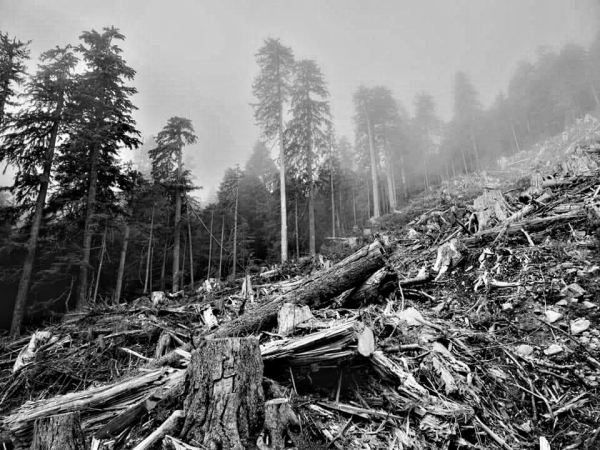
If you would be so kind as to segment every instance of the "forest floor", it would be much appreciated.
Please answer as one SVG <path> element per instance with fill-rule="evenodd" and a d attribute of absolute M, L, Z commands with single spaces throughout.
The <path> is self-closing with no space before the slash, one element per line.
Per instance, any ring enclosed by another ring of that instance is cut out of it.
<path fill-rule="evenodd" d="M 374 223 L 368 241 L 379 241 L 386 252 L 385 265 L 362 283 L 316 307 L 285 306 L 293 312 L 291 326 L 280 313 L 278 329 L 266 327 L 253 335 L 259 339 L 264 368 L 266 398 L 286 397 L 302 431 L 289 429 L 286 444 L 291 448 L 384 449 L 600 449 L 600 178 L 600 122 L 587 117 L 563 134 L 500 162 L 500 169 L 461 177 L 420 195 L 398 214 L 386 216 Z M 269 299 L 292 292 L 309 276 L 315 278 L 341 268 L 321 257 L 227 284 L 206 282 L 173 296 L 158 292 L 129 304 L 99 307 L 66 316 L 23 338 L 0 343 L 0 441 L 7 448 L 29 448 L 35 419 L 66 412 L 80 412 L 83 432 L 96 448 L 204 448 L 197 442 L 180 443 L 174 436 L 145 447 L 140 443 L 175 411 L 183 409 L 185 371 L 198 339 L 260 308 Z"/>

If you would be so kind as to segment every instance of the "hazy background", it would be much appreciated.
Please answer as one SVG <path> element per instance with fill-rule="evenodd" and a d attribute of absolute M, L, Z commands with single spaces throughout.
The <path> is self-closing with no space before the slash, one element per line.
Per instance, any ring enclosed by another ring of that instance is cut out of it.
<path fill-rule="evenodd" d="M 253 119 L 251 85 L 256 72 L 254 55 L 266 37 L 279 37 L 285 45 L 292 47 L 297 57 L 315 59 L 323 70 L 330 87 L 332 111 L 336 129 L 353 140 L 352 119 L 352 94 L 360 84 L 389 86 L 397 97 L 410 111 L 415 93 L 425 90 L 435 97 L 441 118 L 448 119 L 451 113 L 452 83 L 456 69 L 467 71 L 487 107 L 499 90 L 504 89 L 517 62 L 524 58 L 533 59 L 539 46 L 548 45 L 556 48 L 570 41 L 586 45 L 595 34 L 598 21 L 597 0 L 384 0 L 370 1 L 348 0 L 251 0 L 170 1 L 116 0 L 91 1 L 71 0 L 0 0 L 0 30 L 23 40 L 32 40 L 32 68 L 40 53 L 56 45 L 76 44 L 81 31 L 115 25 L 125 35 L 124 58 L 138 72 L 134 84 L 140 92 L 134 99 L 138 128 L 145 138 L 157 133 L 172 115 L 191 118 L 199 138 L 198 144 L 186 150 L 194 154 L 196 183 L 205 187 L 201 196 L 206 199 L 214 192 L 226 168 L 245 161 L 259 135 Z M 8 175 L 0 176 L 0 184 L 7 184 Z"/>

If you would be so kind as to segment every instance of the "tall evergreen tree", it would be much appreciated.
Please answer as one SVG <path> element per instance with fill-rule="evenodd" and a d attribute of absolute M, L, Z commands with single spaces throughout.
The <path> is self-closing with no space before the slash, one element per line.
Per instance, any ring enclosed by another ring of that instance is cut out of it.
<path fill-rule="evenodd" d="M 25 43 L 18 40 L 16 38 L 10 39 L 7 33 L 0 33 L 0 128 L 3 124 L 7 106 L 14 105 L 11 99 L 15 94 L 15 85 L 19 85 L 23 82 L 26 69 L 25 62 L 29 57 L 29 50 L 28 48 L 29 42 Z"/>
<path fill-rule="evenodd" d="M 10 131 L 5 138 L 5 144 L 0 146 L 0 162 L 6 162 L 18 168 L 14 181 L 13 191 L 21 204 L 26 207 L 28 198 L 37 191 L 37 198 L 35 203 L 27 247 L 27 253 L 22 272 L 11 327 L 11 336 L 19 333 L 25 310 L 25 306 L 29 289 L 45 203 L 50 182 L 56 144 L 58 136 L 65 133 L 68 125 L 68 111 L 65 115 L 65 98 L 72 87 L 72 72 L 77 62 L 71 48 L 58 48 L 45 52 L 40 59 L 42 63 L 37 72 L 27 85 L 25 94 L 28 99 L 29 107 L 14 116 L 10 123 Z"/>
<path fill-rule="evenodd" d="M 364 86 L 360 86 L 354 94 L 355 114 L 354 118 L 355 124 L 356 148 L 364 147 L 365 141 L 368 146 L 371 171 L 371 184 L 373 196 L 373 217 L 377 219 L 380 215 L 379 183 L 378 168 L 378 160 L 374 142 L 373 117 L 372 91 Z"/>
<path fill-rule="evenodd" d="M 253 93 L 259 102 L 254 107 L 255 118 L 261 127 L 264 137 L 269 140 L 278 139 L 279 143 L 280 200 L 281 216 L 281 261 L 285 262 L 288 258 L 287 223 L 286 192 L 285 180 L 286 172 L 284 141 L 284 105 L 289 97 L 291 88 L 290 84 L 294 65 L 294 55 L 292 49 L 281 44 L 278 39 L 268 38 L 259 50 L 256 56 L 260 71 L 253 84 Z"/>
<path fill-rule="evenodd" d="M 294 83 L 291 96 L 291 119 L 288 125 L 286 140 L 288 144 L 290 158 L 297 169 L 303 172 L 308 189 L 309 201 L 308 205 L 309 219 L 309 251 L 312 256 L 316 253 L 315 220 L 315 180 L 317 172 L 317 156 L 324 157 L 329 148 L 328 143 L 328 129 L 331 125 L 331 116 L 329 102 L 329 94 L 323 74 L 314 60 L 301 60 L 296 65 Z"/>
<path fill-rule="evenodd" d="M 117 28 L 103 28 L 102 34 L 95 30 L 84 32 L 80 37 L 82 42 L 77 49 L 88 69 L 78 78 L 74 95 L 74 106 L 77 110 L 77 119 L 71 139 L 74 153 L 68 156 L 74 161 L 79 161 L 80 169 L 88 173 L 88 183 L 82 254 L 80 268 L 77 306 L 78 310 L 87 304 L 88 272 L 93 234 L 93 223 L 96 210 L 98 177 L 101 168 L 103 172 L 117 165 L 117 155 L 120 147 L 137 148 L 140 143 L 132 114 L 135 108 L 130 99 L 137 91 L 134 87 L 127 86 L 125 82 L 133 80 L 135 72 L 121 56 L 122 50 L 113 42 L 124 38 Z"/>
<path fill-rule="evenodd" d="M 157 147 L 148 151 L 152 162 L 152 175 L 155 180 L 167 185 L 173 190 L 175 203 L 174 238 L 172 269 L 173 274 L 172 291 L 176 293 L 179 289 L 179 273 L 182 197 L 185 191 L 190 189 L 189 171 L 183 171 L 183 146 L 197 143 L 197 137 L 194 133 L 194 129 L 189 119 L 178 117 L 171 117 L 162 131 L 158 133 L 156 139 Z"/>

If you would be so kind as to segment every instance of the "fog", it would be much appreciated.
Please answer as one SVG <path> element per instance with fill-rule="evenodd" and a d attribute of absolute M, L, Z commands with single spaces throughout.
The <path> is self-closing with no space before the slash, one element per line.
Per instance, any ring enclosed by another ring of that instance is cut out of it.
<path fill-rule="evenodd" d="M 446 121 L 451 118 L 453 81 L 456 70 L 465 71 L 478 91 L 483 105 L 490 105 L 498 91 L 504 89 L 519 60 L 534 58 L 539 47 L 545 45 L 558 49 L 568 41 L 588 45 L 595 32 L 596 16 L 593 1 L 535 0 L 408 1 L 384 0 L 373 2 L 346 0 L 292 2 L 277 0 L 247 2 L 230 0 L 150 2 L 138 0 L 108 0 L 100 2 L 63 0 L 49 2 L 0 0 L 0 30 L 32 43 L 32 68 L 41 52 L 57 45 L 76 44 L 81 31 L 115 25 L 127 38 L 122 44 L 124 59 L 138 72 L 134 84 L 139 92 L 134 98 L 138 128 L 144 137 L 156 134 L 172 115 L 191 118 L 199 140 L 190 150 L 194 154 L 196 183 L 204 187 L 203 198 L 214 192 L 226 168 L 245 161 L 261 133 L 253 118 L 251 85 L 257 71 L 254 55 L 266 37 L 276 37 L 293 50 L 297 58 L 315 59 L 320 65 L 331 92 L 331 110 L 336 131 L 354 141 L 352 94 L 359 85 L 383 85 L 389 88 L 397 100 L 411 111 L 415 94 L 425 90 L 434 97 L 439 115 Z"/>

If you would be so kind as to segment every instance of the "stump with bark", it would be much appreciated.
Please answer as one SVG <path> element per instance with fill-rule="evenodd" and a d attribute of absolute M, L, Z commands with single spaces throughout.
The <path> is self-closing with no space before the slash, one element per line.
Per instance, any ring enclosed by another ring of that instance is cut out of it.
<path fill-rule="evenodd" d="M 265 403 L 265 422 L 263 432 L 259 438 L 257 444 L 259 450 L 282 450 L 286 447 L 287 441 L 292 441 L 290 433 L 290 429 L 295 428 L 299 428 L 300 422 L 291 407 L 287 398 L 280 398 L 270 400 Z"/>
<path fill-rule="evenodd" d="M 196 442 L 212 450 L 237 450 L 254 449 L 264 424 L 264 395 L 262 386 L 263 366 L 259 345 L 257 339 L 228 338 L 230 339 L 210 339 L 201 342 L 198 349 L 193 352 L 186 380 L 185 388 L 187 396 L 184 403 L 185 420 L 181 436 L 187 442 Z"/>
<path fill-rule="evenodd" d="M 34 432 L 31 450 L 87 450 L 88 448 L 81 429 L 80 419 L 78 413 L 69 413 L 41 418 L 36 420 L 34 426 Z"/>

